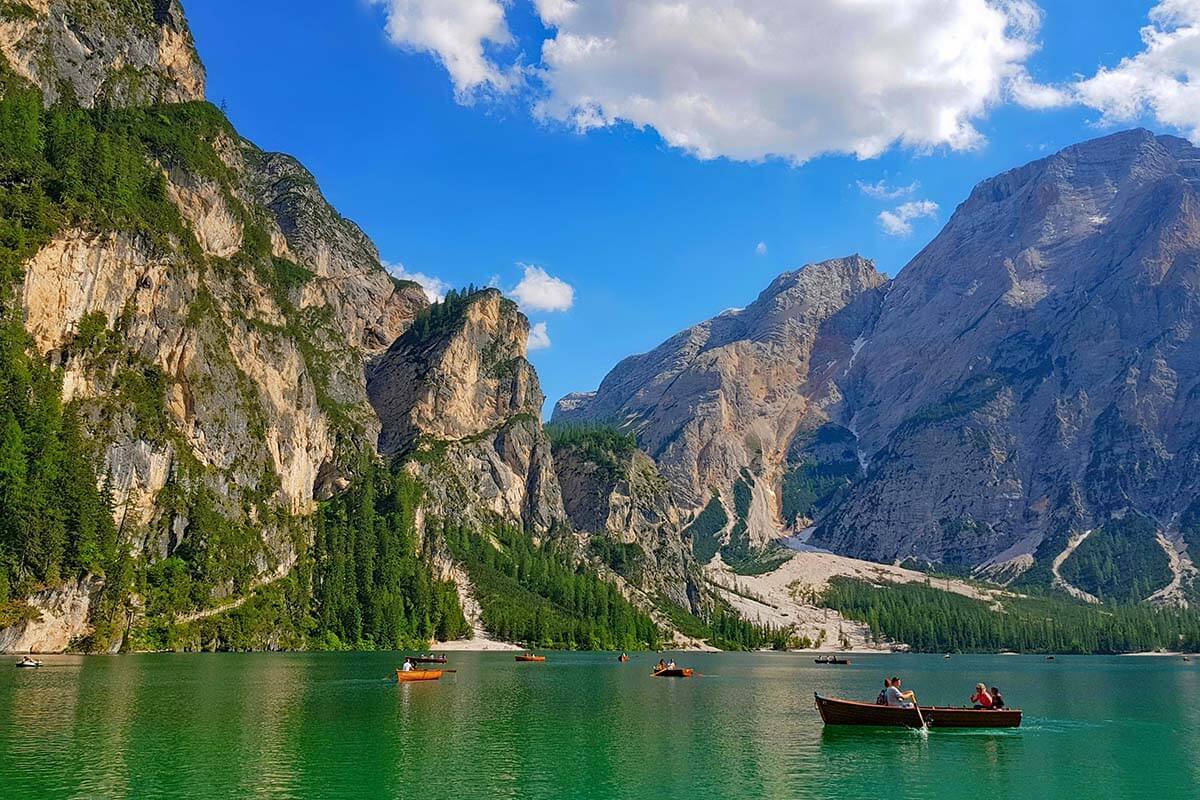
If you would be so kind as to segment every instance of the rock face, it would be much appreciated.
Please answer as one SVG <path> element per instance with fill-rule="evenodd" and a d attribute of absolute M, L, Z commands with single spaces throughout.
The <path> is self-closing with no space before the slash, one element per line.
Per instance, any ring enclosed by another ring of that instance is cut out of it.
<path fill-rule="evenodd" d="M 689 544 L 682 534 L 685 523 L 671 495 L 670 487 L 652 460 L 629 441 L 614 441 L 608 436 L 583 434 L 576 440 L 557 441 L 553 447 L 554 465 L 570 526 L 587 538 L 589 551 L 606 562 L 609 567 L 647 594 L 665 596 L 684 608 L 696 606 L 698 575 Z"/>
<path fill-rule="evenodd" d="M 1157 521 L 1156 538 L 1174 565 L 1186 536 L 1174 527 L 1200 491 L 1200 178 L 1200 150 L 1183 140 L 1136 130 L 1087 142 L 979 184 L 937 237 L 889 284 L 858 258 L 818 265 L 782 276 L 746 311 L 724 314 L 616 367 L 594 394 L 571 395 L 558 406 L 556 419 L 611 421 L 635 431 L 683 495 L 695 501 L 706 489 L 727 486 L 733 470 L 746 467 L 779 498 L 784 525 L 814 528 L 814 542 L 838 552 L 881 561 L 918 560 L 990 567 L 1009 578 L 1036 564 L 1049 583 L 1051 563 L 1071 536 L 1132 512 Z"/>
<path fill-rule="evenodd" d="M 536 374 L 526 357 L 529 322 L 512 302 L 492 288 L 462 297 L 454 297 L 421 318 L 369 367 L 368 394 L 382 424 L 377 449 L 386 457 L 413 455 L 412 466 L 424 476 L 433 513 L 477 518 L 489 512 L 502 519 L 521 521 L 529 531 L 546 532 L 566 521 L 549 445 L 539 419 L 544 399 Z"/>
<path fill-rule="evenodd" d="M 854 256 L 810 265 L 778 277 L 749 307 L 724 314 L 679 333 L 649 353 L 625 359 L 604 380 L 595 394 L 571 394 L 555 407 L 555 422 L 606 422 L 636 433 L 639 444 L 656 461 L 684 507 L 697 508 L 705 504 L 714 489 L 726 498 L 744 470 L 766 479 L 753 481 L 751 538 L 760 544 L 777 535 L 782 526 L 777 495 L 789 445 L 799 429 L 820 425 L 840 399 L 835 380 L 854 356 L 854 343 L 877 303 L 877 291 L 886 281 L 869 260 Z"/>
<path fill-rule="evenodd" d="M 1134 130 L 1082 144 L 979 184 L 936 239 L 899 274 L 844 384 L 846 424 L 858 432 L 861 450 L 870 455 L 870 473 L 818 530 L 817 539 L 843 552 L 887 560 L 909 556 L 962 564 L 1008 559 L 1043 546 L 1039 561 L 1063 548 L 1067 529 L 1089 529 L 1113 515 L 1135 510 L 1159 520 L 1165 530 L 1200 490 L 1197 388 L 1200 375 L 1200 199 L 1200 150 L 1180 139 Z"/>
<path fill-rule="evenodd" d="M 0 53 L 17 72 L 42 90 L 47 106 L 59 100 L 73 100 L 87 108 L 101 102 L 114 106 L 142 105 L 203 100 L 205 91 L 205 73 L 178 0 L 9 0 L 0 7 Z"/>

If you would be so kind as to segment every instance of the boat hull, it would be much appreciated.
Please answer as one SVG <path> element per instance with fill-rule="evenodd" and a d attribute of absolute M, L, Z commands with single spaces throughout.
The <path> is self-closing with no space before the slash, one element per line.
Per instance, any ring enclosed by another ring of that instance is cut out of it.
<path fill-rule="evenodd" d="M 422 664 L 446 664 L 449 659 L 442 657 L 432 657 L 428 658 L 414 657 L 410 659 L 413 663 Z"/>
<path fill-rule="evenodd" d="M 969 708 L 922 706 L 919 715 L 915 709 L 894 707 L 815 696 L 816 706 L 825 725 L 843 725 L 920 728 L 922 721 L 930 728 L 1012 728 L 1020 727 L 1022 715 L 1021 709 L 979 710 Z"/>
<path fill-rule="evenodd" d="M 518 662 L 545 662 L 547 657 L 543 656 L 515 656 L 515 660 Z"/>
<path fill-rule="evenodd" d="M 443 670 L 412 670 L 407 672 L 397 669 L 397 680 L 402 683 L 406 682 L 433 681 L 439 680 L 443 674 Z"/>
<path fill-rule="evenodd" d="M 693 668 L 675 668 L 673 669 L 666 669 L 657 671 L 652 674 L 653 677 L 667 677 L 690 678 L 695 674 Z"/>

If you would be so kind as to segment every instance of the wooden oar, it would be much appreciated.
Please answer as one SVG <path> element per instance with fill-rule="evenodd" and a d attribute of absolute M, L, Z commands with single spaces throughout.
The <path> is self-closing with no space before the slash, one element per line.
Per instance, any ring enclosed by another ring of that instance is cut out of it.
<path fill-rule="evenodd" d="M 926 732 L 929 730 L 921 712 L 917 698 L 914 691 L 913 696 L 914 707 L 917 713 L 918 718 L 921 724 L 921 729 Z"/>

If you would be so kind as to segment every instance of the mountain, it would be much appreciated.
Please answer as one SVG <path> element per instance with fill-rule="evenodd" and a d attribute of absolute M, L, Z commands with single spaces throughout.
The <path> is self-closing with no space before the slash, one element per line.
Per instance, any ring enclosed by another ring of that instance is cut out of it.
<path fill-rule="evenodd" d="M 682 507 L 696 510 L 712 502 L 723 504 L 728 528 L 725 539 L 737 529 L 748 529 L 751 547 L 761 547 L 780 531 L 780 493 L 789 448 L 799 432 L 819 428 L 840 403 L 839 377 L 855 357 L 857 338 L 877 309 L 885 279 L 869 260 L 853 256 L 814 264 L 779 276 L 753 303 L 682 331 L 649 353 L 624 360 L 606 377 L 594 395 L 571 395 L 557 403 L 552 420 L 559 423 L 587 422 L 613 424 L 636 435 L 639 445 L 654 459 Z"/>
<path fill-rule="evenodd" d="M 239 135 L 220 110 L 203 101 L 204 72 L 177 0 L 12 0 L 0 4 L 0 565 L 0 651 L 420 647 L 433 639 L 497 633 L 560 646 L 646 647 L 671 630 L 671 622 L 646 614 L 658 594 L 677 598 L 685 616 L 701 607 L 684 589 L 688 576 L 670 565 L 629 582 L 606 551 L 572 530 L 541 416 L 544 397 L 526 353 L 529 322 L 496 290 L 453 292 L 432 307 L 419 285 L 390 277 L 365 233 L 327 204 L 312 175 L 291 156 L 263 151 Z M 641 532 L 652 553 L 657 531 Z"/>
<path fill-rule="evenodd" d="M 910 556 L 959 564 L 1006 561 L 1041 551 L 1040 562 L 1062 550 L 1070 532 L 1097 528 L 1123 514 L 1146 515 L 1167 538 L 1178 538 L 1176 522 L 1197 498 L 1197 394 L 1200 378 L 1200 343 L 1193 332 L 1200 320 L 1200 150 L 1184 140 L 1136 129 L 1082 144 L 979 184 L 938 235 L 896 278 L 844 383 L 844 423 L 859 435 L 858 447 L 870 456 L 870 472 L 818 529 L 816 539 L 840 551 L 888 560 Z"/>
<path fill-rule="evenodd" d="M 1181 139 L 1135 130 L 1084 143 L 979 184 L 937 237 L 889 283 L 858 258 L 815 265 L 781 276 L 745 311 L 727 312 L 615 367 L 595 393 L 567 396 L 556 408 L 554 419 L 611 423 L 636 434 L 690 507 L 717 491 L 724 513 L 717 537 L 725 548 L 743 517 L 753 543 L 809 527 L 814 544 L 861 558 L 987 567 L 995 576 L 1062 585 L 1085 559 L 1100 560 L 1129 587 L 1135 574 L 1154 575 L 1138 590 L 1139 598 L 1177 596 L 1193 570 L 1185 545 L 1196 536 L 1200 345 L 1194 332 L 1200 322 L 1200 149 Z M 1085 555 L 1067 545 L 1083 536 Z"/>

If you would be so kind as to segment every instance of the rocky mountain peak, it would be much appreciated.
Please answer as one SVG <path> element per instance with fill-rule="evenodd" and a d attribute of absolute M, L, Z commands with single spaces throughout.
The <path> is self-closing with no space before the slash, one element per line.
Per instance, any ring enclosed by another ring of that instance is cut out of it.
<path fill-rule="evenodd" d="M 205 92 L 205 74 L 179 0 L 10 0 L 0 5 L 0 54 L 16 72 L 41 89 L 47 106 L 61 100 L 72 100 L 87 108 L 102 103 L 114 106 L 142 105 L 203 100 Z"/>

